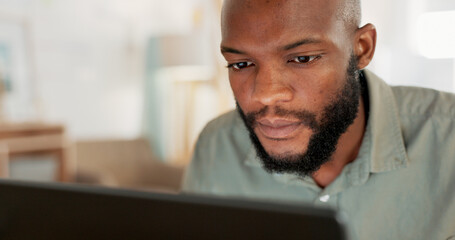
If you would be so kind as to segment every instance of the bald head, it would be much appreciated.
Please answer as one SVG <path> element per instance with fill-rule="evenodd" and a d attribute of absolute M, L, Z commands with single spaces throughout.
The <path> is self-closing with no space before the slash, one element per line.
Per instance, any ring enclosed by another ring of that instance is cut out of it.
<path fill-rule="evenodd" d="M 361 15 L 360 0 L 224 0 L 221 19 L 222 40 L 221 45 L 221 50 L 224 56 L 226 52 L 233 53 L 252 59 L 252 55 L 263 60 L 267 51 L 271 54 L 281 51 L 284 55 L 284 50 L 294 50 L 300 54 L 307 54 L 320 53 L 324 55 L 341 59 L 347 68 L 350 57 L 354 54 L 360 61 L 359 68 L 367 66 L 373 56 L 376 38 L 376 31 L 374 26 L 370 24 L 360 27 Z"/>
<path fill-rule="evenodd" d="M 352 30 L 359 27 L 361 20 L 361 11 L 360 0 L 318 0 L 314 1 L 310 0 L 297 0 L 297 4 L 294 4 L 297 12 L 303 12 L 300 10 L 311 8 L 315 5 L 318 5 L 321 11 L 332 14 L 336 19 L 341 21 L 344 23 L 347 30 Z M 261 8 L 266 6 L 277 9 L 285 6 L 283 5 L 289 5 L 290 0 L 224 0 L 222 15 L 226 17 L 226 12 L 237 8 L 249 9 L 249 11 L 254 11 L 258 9 L 258 5 Z"/>

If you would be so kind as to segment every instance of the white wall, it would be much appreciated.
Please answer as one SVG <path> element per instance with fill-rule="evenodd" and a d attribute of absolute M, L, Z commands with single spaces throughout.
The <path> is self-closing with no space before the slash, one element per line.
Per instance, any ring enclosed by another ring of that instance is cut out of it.
<path fill-rule="evenodd" d="M 35 91 L 37 98 L 31 99 L 40 109 L 39 115 L 43 120 L 65 124 L 73 138 L 127 138 L 139 136 L 142 130 L 144 69 L 145 65 L 145 43 L 150 36 L 168 33 L 189 31 L 191 27 L 188 20 L 191 16 L 190 8 L 194 1 L 176 0 L 168 1 L 144 0 L 0 0 L 0 16 L 7 15 L 27 22 L 31 45 L 28 57 L 32 59 L 34 66 L 30 66 L 34 72 L 33 78 L 28 79 L 32 85 L 36 86 Z"/>
<path fill-rule="evenodd" d="M 455 1 L 441 0 L 362 0 L 363 18 L 364 23 L 371 22 L 377 27 L 378 37 L 377 47 L 375 57 L 369 68 L 374 71 L 392 85 L 412 85 L 433 88 L 445 91 L 454 91 L 454 68 L 453 59 L 429 59 L 419 54 L 417 50 L 417 32 L 416 24 L 420 15 L 426 12 L 433 11 L 440 11 L 455 10 Z"/>
<path fill-rule="evenodd" d="M 82 4 L 78 1 L 67 1 L 54 1 L 47 4 L 36 3 L 33 13 L 34 29 L 34 36 L 38 89 L 43 102 L 44 114 L 47 120 L 65 122 L 69 127 L 70 133 L 76 137 L 95 137 L 109 135 L 116 137 L 139 134 L 138 124 L 141 119 L 141 74 L 142 70 L 141 55 L 137 52 L 141 46 L 135 46 L 129 35 L 131 31 L 128 21 L 103 6 L 102 1 L 86 1 Z"/>

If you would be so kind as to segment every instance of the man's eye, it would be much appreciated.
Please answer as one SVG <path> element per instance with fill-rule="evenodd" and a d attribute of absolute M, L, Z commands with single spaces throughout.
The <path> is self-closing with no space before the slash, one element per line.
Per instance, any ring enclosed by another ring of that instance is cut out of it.
<path fill-rule="evenodd" d="M 294 58 L 293 59 L 289 61 L 291 62 L 300 63 L 308 63 L 313 61 L 318 58 L 320 57 L 318 56 L 299 56 Z"/>
<path fill-rule="evenodd" d="M 234 68 L 235 70 L 239 70 L 250 66 L 254 63 L 251 62 L 240 62 L 236 63 L 230 64 L 229 63 L 228 68 Z"/>

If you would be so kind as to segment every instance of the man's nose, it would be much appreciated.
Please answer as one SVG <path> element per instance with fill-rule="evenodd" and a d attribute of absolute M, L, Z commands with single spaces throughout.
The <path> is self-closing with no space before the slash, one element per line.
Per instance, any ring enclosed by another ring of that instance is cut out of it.
<path fill-rule="evenodd" d="M 294 90 L 290 84 L 289 80 L 285 76 L 281 70 L 270 67 L 266 69 L 258 69 L 255 81 L 253 94 L 252 99 L 254 101 L 259 102 L 266 106 L 272 106 L 282 102 L 287 102 L 292 100 L 294 96 Z"/>

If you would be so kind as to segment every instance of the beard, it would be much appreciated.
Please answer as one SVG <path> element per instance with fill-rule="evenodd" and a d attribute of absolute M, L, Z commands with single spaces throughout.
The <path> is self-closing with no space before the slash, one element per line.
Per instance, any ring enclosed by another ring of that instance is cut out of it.
<path fill-rule="evenodd" d="M 361 85 L 359 79 L 359 72 L 357 68 L 357 60 L 355 56 L 351 55 L 346 73 L 346 80 L 344 85 L 337 93 L 334 99 L 327 105 L 323 109 L 321 121 L 316 122 L 316 114 L 306 110 L 295 111 L 291 111 L 276 107 L 274 112 L 278 116 L 290 116 L 300 120 L 301 124 L 313 130 L 313 134 L 310 138 L 306 152 L 289 155 L 272 156 L 268 154 L 259 140 L 254 130 L 257 118 L 266 113 L 270 109 L 267 106 L 258 111 L 245 114 L 237 102 L 237 109 L 249 133 L 250 138 L 262 163 L 263 167 L 270 173 L 291 173 L 299 175 L 303 177 L 311 175 L 318 170 L 321 166 L 329 161 L 336 150 L 339 138 L 346 132 L 348 128 L 354 121 L 357 116 L 361 91 Z"/>

